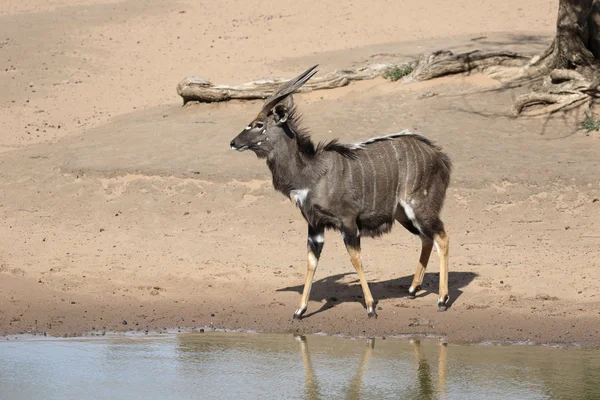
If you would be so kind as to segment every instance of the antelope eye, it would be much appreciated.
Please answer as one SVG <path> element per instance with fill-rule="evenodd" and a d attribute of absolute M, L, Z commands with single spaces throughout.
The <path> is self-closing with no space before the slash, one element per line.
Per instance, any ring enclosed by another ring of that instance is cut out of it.
<path fill-rule="evenodd" d="M 254 127 L 254 128 L 259 129 L 263 128 L 264 126 L 265 125 L 261 122 L 257 122 Z"/>

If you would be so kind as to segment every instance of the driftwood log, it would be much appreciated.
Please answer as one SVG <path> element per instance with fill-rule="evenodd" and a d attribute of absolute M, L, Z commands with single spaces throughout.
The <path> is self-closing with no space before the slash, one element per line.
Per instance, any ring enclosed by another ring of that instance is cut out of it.
<path fill-rule="evenodd" d="M 290 78 L 270 78 L 254 81 L 239 85 L 215 85 L 203 78 L 191 76 L 182 80 L 177 86 L 177 93 L 182 97 L 185 104 L 191 101 L 204 102 L 220 102 L 235 99 L 249 100 L 258 99 L 264 99 L 271 95 L 282 83 L 287 82 Z M 315 90 L 336 88 L 346 86 L 352 81 L 373 79 L 384 74 L 396 65 L 390 64 L 374 64 L 368 66 L 338 70 L 319 77 L 314 78 L 301 88 L 297 92 L 309 92 Z"/>
<path fill-rule="evenodd" d="M 402 79 L 403 83 L 433 79 L 445 75 L 467 72 L 474 70 L 483 71 L 492 66 L 512 67 L 523 66 L 529 59 L 516 53 L 502 51 L 482 52 L 478 51 L 456 54 L 446 50 L 442 50 L 426 55 L 421 56 L 419 60 L 401 64 L 387 63 L 374 64 L 365 66 L 338 70 L 319 77 L 315 77 L 297 91 L 302 92 L 343 87 L 354 81 L 374 79 L 396 68 L 411 72 Z M 177 92 L 183 99 L 184 105 L 190 101 L 203 102 L 221 102 L 236 99 L 244 100 L 265 99 L 283 83 L 287 82 L 290 78 L 267 78 L 238 85 L 215 85 L 202 77 L 190 76 L 183 79 L 177 86 Z"/>

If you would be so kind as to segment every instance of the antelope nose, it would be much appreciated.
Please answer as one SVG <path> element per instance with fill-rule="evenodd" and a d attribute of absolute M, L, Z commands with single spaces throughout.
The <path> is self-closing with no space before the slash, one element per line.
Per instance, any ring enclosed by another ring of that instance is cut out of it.
<path fill-rule="evenodd" d="M 231 149 L 235 149 L 235 145 L 234 143 L 235 139 L 233 139 L 230 143 L 230 145 Z"/>

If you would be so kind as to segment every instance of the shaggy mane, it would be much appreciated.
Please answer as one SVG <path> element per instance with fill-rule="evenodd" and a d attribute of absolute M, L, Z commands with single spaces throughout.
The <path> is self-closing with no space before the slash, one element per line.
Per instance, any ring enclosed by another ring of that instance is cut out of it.
<path fill-rule="evenodd" d="M 330 151 L 335 152 L 349 159 L 356 159 L 358 156 L 357 151 L 365 148 L 370 144 L 382 141 L 389 140 L 405 136 L 409 136 L 424 143 L 437 151 L 441 151 L 432 141 L 425 137 L 406 130 L 393 134 L 371 138 L 363 142 L 350 144 L 340 143 L 338 139 L 320 142 L 315 146 L 311 138 L 309 130 L 303 126 L 303 122 L 302 115 L 298 112 L 295 106 L 290 111 L 287 123 L 289 128 L 295 135 L 299 150 L 304 155 L 310 158 L 322 153 Z M 448 169 L 452 168 L 450 162 L 444 158 L 443 162 Z"/>
<path fill-rule="evenodd" d="M 328 151 L 332 151 L 336 152 L 345 157 L 352 159 L 356 159 L 358 155 L 354 148 L 347 144 L 339 143 L 338 139 L 334 139 L 327 142 L 320 142 L 317 147 L 317 151 L 323 152 Z"/>
<path fill-rule="evenodd" d="M 316 147 L 311 138 L 310 133 L 303 125 L 302 115 L 298 112 L 296 107 L 293 107 L 289 114 L 287 123 L 289 128 L 292 130 L 296 138 L 299 150 L 302 154 L 311 158 L 318 154 L 328 151 L 334 151 L 345 157 L 353 159 L 357 157 L 355 152 L 351 145 L 339 143 L 338 139 L 334 139 L 330 141 L 319 142 Z"/>

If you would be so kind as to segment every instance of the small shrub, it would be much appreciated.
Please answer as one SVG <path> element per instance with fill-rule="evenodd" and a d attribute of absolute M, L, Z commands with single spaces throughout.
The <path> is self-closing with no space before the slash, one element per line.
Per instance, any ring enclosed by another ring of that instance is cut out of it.
<path fill-rule="evenodd" d="M 403 65 L 401 66 L 395 66 L 384 73 L 383 76 L 384 79 L 388 79 L 394 82 L 400 79 L 405 76 L 409 75 L 413 70 L 414 68 L 409 65 Z"/>
<path fill-rule="evenodd" d="M 600 131 L 600 120 L 595 120 L 589 117 L 587 117 L 584 121 L 580 123 L 581 127 L 585 129 L 586 129 L 587 132 L 596 131 Z"/>

